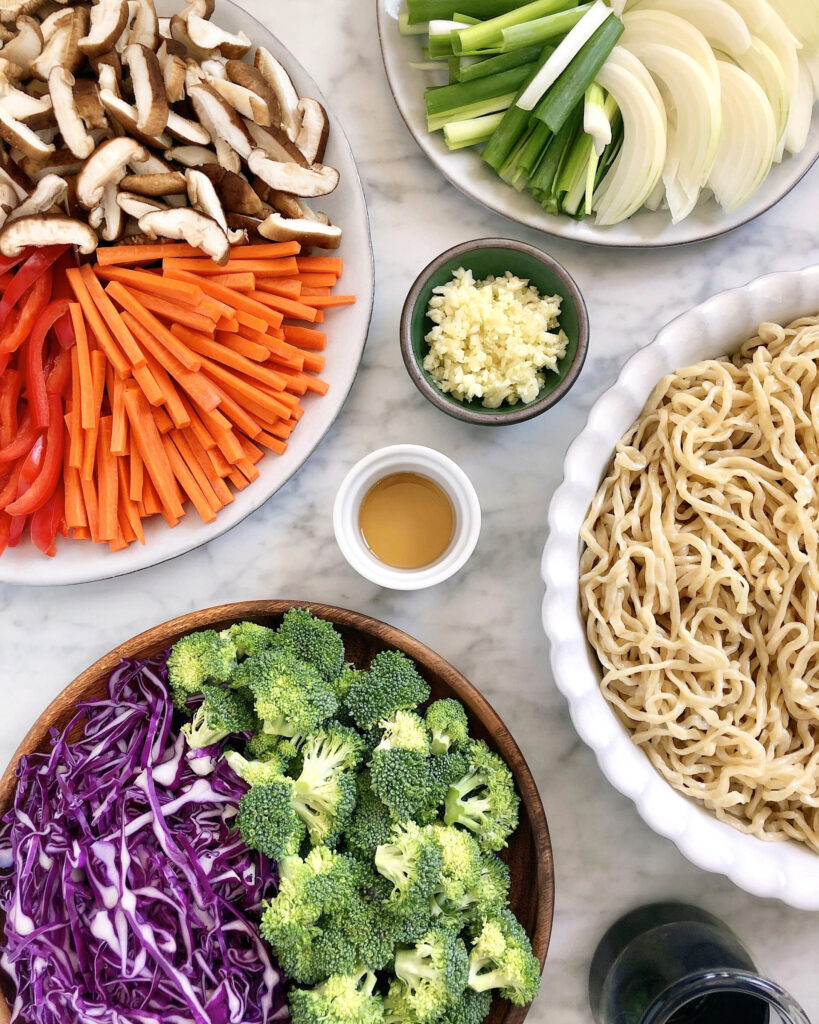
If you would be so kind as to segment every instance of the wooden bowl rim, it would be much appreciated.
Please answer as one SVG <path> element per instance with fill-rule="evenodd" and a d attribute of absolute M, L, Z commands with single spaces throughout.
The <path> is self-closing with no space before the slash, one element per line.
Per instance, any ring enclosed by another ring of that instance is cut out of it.
<path fill-rule="evenodd" d="M 309 608 L 314 614 L 335 624 L 356 630 L 401 650 L 443 679 L 481 721 L 508 762 L 531 823 L 537 867 L 533 896 L 537 897 L 537 912 L 531 944 L 543 970 L 547 955 L 552 927 L 555 890 L 553 856 L 548 826 L 540 795 L 528 765 L 512 735 L 490 703 L 461 672 L 426 645 L 398 628 L 373 617 L 333 605 L 293 600 L 252 600 L 214 606 L 178 616 L 138 634 L 105 654 L 82 672 L 52 700 L 26 733 L 0 778 L 0 818 L 9 810 L 17 784 L 16 769 L 20 757 L 38 749 L 46 742 L 54 715 L 65 706 L 68 697 L 74 705 L 81 698 L 89 683 L 103 675 L 107 675 L 125 658 L 142 658 L 163 649 L 172 635 L 205 628 L 224 620 L 239 620 L 280 615 L 294 607 Z M 521 1024 L 530 1007 L 510 1006 L 505 1019 L 510 1024 Z M 10 1011 L 6 998 L 0 990 L 0 1024 L 10 1020 Z"/>

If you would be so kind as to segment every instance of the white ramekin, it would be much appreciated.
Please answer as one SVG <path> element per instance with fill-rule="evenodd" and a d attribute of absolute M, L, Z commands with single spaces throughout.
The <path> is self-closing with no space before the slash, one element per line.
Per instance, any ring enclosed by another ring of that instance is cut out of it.
<path fill-rule="evenodd" d="M 363 577 L 383 587 L 396 590 L 417 590 L 433 586 L 451 577 L 465 564 L 476 546 L 480 532 L 481 516 L 480 504 L 472 483 L 456 463 L 436 450 L 424 446 L 401 444 L 378 449 L 353 466 L 341 484 L 334 503 L 333 518 L 335 535 L 339 546 L 348 563 Z M 449 546 L 440 558 L 430 565 L 419 569 L 401 569 L 388 566 L 375 557 L 364 542 L 359 525 L 359 511 L 362 500 L 370 488 L 379 480 L 388 475 L 402 472 L 416 473 L 432 480 L 443 489 L 451 501 L 455 517 L 454 534 Z"/>

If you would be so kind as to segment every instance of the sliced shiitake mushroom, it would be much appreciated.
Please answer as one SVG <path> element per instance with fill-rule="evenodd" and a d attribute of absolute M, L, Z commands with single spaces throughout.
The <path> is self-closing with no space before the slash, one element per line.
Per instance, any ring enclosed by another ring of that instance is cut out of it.
<path fill-rule="evenodd" d="M 201 146 L 206 146 L 210 144 L 211 140 L 210 134 L 202 125 L 171 110 L 169 114 L 166 127 L 168 134 L 180 141 L 187 144 Z"/>
<path fill-rule="evenodd" d="M 234 34 L 230 33 L 216 25 L 212 22 L 191 12 L 185 20 L 188 37 L 201 52 L 212 53 L 217 50 L 222 56 L 232 59 L 242 58 L 249 50 L 252 42 L 242 30 Z"/>
<path fill-rule="evenodd" d="M 265 123 L 279 125 L 281 121 L 278 101 L 274 92 L 258 69 L 240 60 L 228 60 L 225 65 L 225 69 L 228 80 L 255 93 L 267 106 L 269 114 L 269 120 Z"/>
<path fill-rule="evenodd" d="M 230 249 L 227 236 L 217 222 L 201 213 L 188 208 L 149 212 L 138 220 L 140 230 L 150 237 L 162 237 L 174 240 L 183 240 L 205 252 L 219 265 L 223 265 L 228 261 Z M 2 251 L 2 232 L 0 232 L 0 251 Z"/>
<path fill-rule="evenodd" d="M 34 18 L 25 15 L 17 18 L 16 23 L 17 33 L 12 39 L 5 43 L 2 49 L 2 56 L 20 69 L 20 77 L 27 77 L 30 72 L 30 64 L 41 54 L 44 43 L 39 24 Z"/>
<path fill-rule="evenodd" d="M 309 168 L 302 167 L 294 163 L 282 163 L 274 161 L 267 157 L 261 149 L 252 150 L 247 160 L 250 171 L 271 187 L 279 191 L 286 192 L 305 198 L 324 196 L 334 191 L 338 184 L 339 178 L 338 170 L 324 165 L 316 164 Z"/>
<path fill-rule="evenodd" d="M 77 183 L 77 199 L 85 209 L 91 209 L 102 202 L 105 187 L 110 184 L 118 184 L 125 177 L 128 164 L 133 160 L 144 160 L 147 156 L 145 149 L 134 139 L 124 137 L 109 140 L 101 144 L 85 162 L 78 176 Z"/>
<path fill-rule="evenodd" d="M 154 52 L 159 45 L 160 41 L 159 27 L 157 14 L 153 0 L 139 0 L 130 33 L 129 43 L 144 45 Z"/>
<path fill-rule="evenodd" d="M 4 226 L 0 233 L 0 254 L 6 257 L 13 258 L 29 247 L 40 247 L 54 245 L 76 245 L 81 253 L 88 254 L 96 249 L 98 242 L 97 235 L 86 222 L 63 215 L 37 215 L 20 218 Z"/>
<path fill-rule="evenodd" d="M 314 220 L 300 219 L 287 219 L 277 212 L 268 216 L 259 226 L 258 231 L 261 236 L 274 241 L 297 241 L 306 246 L 313 246 L 323 249 L 337 249 L 341 241 L 342 233 L 340 228 Z"/>
<path fill-rule="evenodd" d="M 125 214 L 138 220 L 144 214 L 167 208 L 165 204 L 153 197 L 120 190 L 117 195 L 117 202 Z"/>
<path fill-rule="evenodd" d="M 185 167 L 200 167 L 208 165 L 220 166 L 217 155 L 213 150 L 199 145 L 174 146 L 166 152 L 168 159 Z"/>
<path fill-rule="evenodd" d="M 190 168 L 186 173 L 187 193 L 192 207 L 210 217 L 222 228 L 231 244 L 236 244 L 246 238 L 243 231 L 234 232 L 228 228 L 223 207 L 212 181 L 200 170 Z"/>
<path fill-rule="evenodd" d="M 209 77 L 208 83 L 238 114 L 261 126 L 271 125 L 271 118 L 268 105 L 253 91 L 230 81 Z"/>
<path fill-rule="evenodd" d="M 146 151 L 144 157 L 133 158 L 128 161 L 128 166 L 133 173 L 142 175 L 153 174 L 160 174 L 173 171 L 174 169 L 169 163 L 157 155 Z"/>
<path fill-rule="evenodd" d="M 18 202 L 23 201 L 33 189 L 34 183 L 30 177 L 11 159 L 5 154 L 0 164 L 0 183 L 9 185 L 15 192 Z"/>
<path fill-rule="evenodd" d="M 98 90 L 107 89 L 119 97 L 121 93 L 122 83 L 122 66 L 118 53 L 114 50 L 110 50 L 97 58 L 89 58 L 89 62 L 97 77 Z"/>
<path fill-rule="evenodd" d="M 128 0 L 98 0 L 95 6 L 91 7 L 88 33 L 78 40 L 79 49 L 87 56 L 98 56 L 112 49 L 126 27 L 129 13 Z"/>
<path fill-rule="evenodd" d="M 75 82 L 74 75 L 64 67 L 58 66 L 53 68 L 49 75 L 49 83 L 54 117 L 65 144 L 77 158 L 83 160 L 90 156 L 95 147 L 94 140 L 88 132 L 77 107 L 74 90 Z"/>
<path fill-rule="evenodd" d="M 82 161 L 75 157 L 67 147 L 62 147 L 43 157 L 23 157 L 20 162 L 21 169 L 33 182 L 37 182 L 46 174 L 52 173 L 62 176 L 77 174 L 82 166 Z"/>
<path fill-rule="evenodd" d="M 61 22 L 52 35 L 46 41 L 42 51 L 30 64 L 30 73 L 42 81 L 47 82 L 51 69 L 56 66 L 62 66 L 73 73 L 79 69 L 85 56 L 79 48 L 79 41 L 85 36 L 88 22 L 88 10 L 85 6 L 70 8 L 69 16 L 65 22 Z"/>
<path fill-rule="evenodd" d="M 302 153 L 309 164 L 319 163 L 323 160 L 329 135 L 329 121 L 326 111 L 319 102 L 311 98 L 301 98 L 298 105 L 301 116 L 301 124 L 294 143 Z"/>
<path fill-rule="evenodd" d="M 28 122 L 28 126 L 34 130 L 38 130 L 38 125 L 30 122 L 44 114 L 48 123 L 53 124 L 53 120 L 50 116 L 52 105 L 51 96 L 47 93 L 43 96 L 35 96 L 12 85 L 5 75 L 0 74 L 0 104 L 12 118 Z"/>
<path fill-rule="evenodd" d="M 117 201 L 118 191 L 117 185 L 112 183 L 105 187 L 101 204 L 98 208 L 101 212 L 101 225 L 91 225 L 97 228 L 101 227 L 101 233 L 103 240 L 110 242 L 115 240 L 121 236 L 124 226 L 124 212 Z"/>
<path fill-rule="evenodd" d="M 135 104 L 138 116 L 137 123 L 139 130 L 149 136 L 157 136 L 164 131 L 168 120 L 169 110 L 161 68 L 156 54 L 146 46 L 138 43 L 129 43 L 124 52 L 130 72 Z"/>
<path fill-rule="evenodd" d="M 54 144 L 44 142 L 31 128 L 11 116 L 0 102 L 0 137 L 11 146 L 17 149 L 26 156 L 34 158 L 44 158 L 55 151 Z"/>
<path fill-rule="evenodd" d="M 257 47 L 254 59 L 254 64 L 274 93 L 278 105 L 280 122 L 291 141 L 295 141 L 300 127 L 299 98 L 287 72 L 278 60 L 264 47 Z"/>
<path fill-rule="evenodd" d="M 107 129 L 109 125 L 103 108 L 100 102 L 96 84 L 90 79 L 80 78 L 75 81 L 73 93 L 78 113 L 89 132 L 98 129 Z"/>
<path fill-rule="evenodd" d="M 258 237 L 258 229 L 262 222 L 263 218 L 249 216 L 228 211 L 226 214 L 226 220 L 229 228 L 233 230 L 240 230 L 245 232 L 247 237 L 252 238 Z"/>
<path fill-rule="evenodd" d="M 161 45 L 157 54 L 162 70 L 167 100 L 172 104 L 181 101 L 185 95 L 187 63 L 184 47 L 173 40 L 165 40 Z"/>
<path fill-rule="evenodd" d="M 289 138 L 283 129 L 274 125 L 263 127 L 245 118 L 244 123 L 255 147 L 263 150 L 266 156 L 275 161 L 284 162 L 292 162 L 304 167 L 310 166 L 302 151 Z"/>
<path fill-rule="evenodd" d="M 66 196 L 68 187 L 64 178 L 53 174 L 46 174 L 37 184 L 32 193 L 17 206 L 9 216 L 8 221 L 19 217 L 40 215 L 50 210 L 55 204 L 63 202 Z"/>
<path fill-rule="evenodd" d="M 214 163 L 203 165 L 200 169 L 211 181 L 225 210 L 251 216 L 256 216 L 261 213 L 263 206 L 262 200 L 244 178 Z"/>
<path fill-rule="evenodd" d="M 47 0 L 0 0 L 0 20 L 5 23 L 12 22 L 18 18 L 36 13 L 44 4 Z"/>
<path fill-rule="evenodd" d="M 157 135 L 150 135 L 140 129 L 137 120 L 138 116 L 137 109 L 107 89 L 102 89 L 99 94 L 100 101 L 112 120 L 116 122 L 126 135 L 132 137 L 145 145 L 159 149 L 166 149 L 170 147 L 171 141 L 170 137 L 164 133 Z"/>
<path fill-rule="evenodd" d="M 160 173 L 139 174 L 127 175 L 120 181 L 123 189 L 142 195 L 155 196 L 166 196 L 184 194 L 186 190 L 185 176 L 174 169 Z"/>
<path fill-rule="evenodd" d="M 201 83 L 189 89 L 188 94 L 198 118 L 216 144 L 220 138 L 241 158 L 247 159 L 252 147 L 250 137 L 241 119 L 233 108 L 208 84 Z M 239 170 L 231 166 L 230 170 Z"/>

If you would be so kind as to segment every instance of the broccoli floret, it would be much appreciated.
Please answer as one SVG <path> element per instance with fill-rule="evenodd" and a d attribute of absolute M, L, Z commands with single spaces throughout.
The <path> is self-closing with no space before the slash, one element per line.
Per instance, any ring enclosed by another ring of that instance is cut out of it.
<path fill-rule="evenodd" d="M 274 630 L 256 623 L 246 621 L 234 624 L 220 634 L 224 638 L 230 639 L 235 645 L 238 656 L 243 658 L 255 655 L 273 646 L 276 642 L 276 634 Z"/>
<path fill-rule="evenodd" d="M 421 907 L 428 908 L 440 875 L 443 857 L 441 848 L 433 832 L 428 826 L 423 828 L 412 822 L 394 827 L 389 842 L 377 847 L 374 860 L 377 871 L 393 884 L 390 900 L 398 911 L 412 914 L 420 911 Z"/>
<path fill-rule="evenodd" d="M 517 825 L 519 800 L 515 792 L 512 774 L 503 759 L 489 750 L 484 741 L 472 741 L 464 752 L 468 763 L 468 768 L 464 775 L 449 787 L 445 802 L 445 822 L 450 825 L 456 824 L 471 830 L 485 849 L 498 851 L 505 846 L 507 838 Z"/>
<path fill-rule="evenodd" d="M 311 664 L 319 672 L 323 679 L 329 682 L 335 679 L 342 670 L 344 662 L 344 648 L 342 639 L 330 622 L 313 616 L 309 610 L 293 608 L 286 613 L 277 634 L 280 642 L 291 648 L 298 658 Z"/>
<path fill-rule="evenodd" d="M 391 749 L 395 748 L 416 751 L 427 756 L 430 750 L 429 733 L 422 718 L 413 712 L 403 711 L 397 711 L 391 718 L 382 720 L 378 723 L 382 731 L 382 737 L 376 749 Z"/>
<path fill-rule="evenodd" d="M 390 982 L 389 988 L 384 1000 L 385 1024 L 416 1024 L 414 1009 L 410 1001 L 407 986 L 396 978 Z"/>
<path fill-rule="evenodd" d="M 288 648 L 273 648 L 248 658 L 238 666 L 234 676 L 234 685 L 247 685 L 254 695 L 256 711 L 263 724 L 264 731 L 270 734 L 294 738 L 306 735 L 335 713 L 338 703 L 333 693 L 314 667 L 301 660 Z"/>
<path fill-rule="evenodd" d="M 333 975 L 313 989 L 292 989 L 288 998 L 290 1012 L 294 1024 L 383 1024 L 384 1018 L 383 1000 L 375 990 L 377 980 L 374 973 L 363 968 L 347 975 Z"/>
<path fill-rule="evenodd" d="M 463 705 L 455 699 L 447 698 L 434 701 L 426 710 L 425 720 L 432 737 L 431 750 L 432 754 L 441 754 L 453 750 L 459 750 L 468 743 L 468 722 Z"/>
<path fill-rule="evenodd" d="M 305 825 L 292 805 L 293 787 L 292 780 L 282 777 L 274 781 L 252 787 L 240 799 L 236 823 L 246 845 L 265 854 L 269 858 L 279 861 L 284 857 L 296 854 L 307 833 Z"/>
<path fill-rule="evenodd" d="M 492 991 L 479 992 L 467 987 L 457 1002 L 445 1012 L 440 1024 L 482 1024 L 489 1012 L 492 1001 Z"/>
<path fill-rule="evenodd" d="M 264 761 L 258 760 L 248 760 L 236 751 L 230 751 L 225 754 L 225 759 L 232 770 L 251 786 L 267 785 L 277 782 L 286 774 L 287 762 L 282 758 L 274 754 Z"/>
<path fill-rule="evenodd" d="M 429 736 L 423 720 L 412 712 L 398 711 L 389 719 L 381 720 L 382 738 L 374 751 L 371 762 L 371 782 L 374 792 L 386 804 L 394 818 L 399 821 L 418 817 L 427 820 L 435 817 L 435 805 L 444 797 L 440 787 L 436 787 L 431 772 L 431 759 L 429 755 Z"/>
<path fill-rule="evenodd" d="M 439 823 L 429 827 L 435 836 L 442 850 L 442 868 L 434 894 L 435 904 L 444 915 L 454 916 L 460 914 L 464 900 L 478 888 L 482 866 L 482 853 L 479 845 L 470 833 L 452 826 L 447 826 Z"/>
<path fill-rule="evenodd" d="M 255 733 L 245 746 L 245 756 L 248 760 L 255 761 L 277 760 L 289 761 L 290 755 L 290 749 L 281 749 L 284 745 L 282 739 L 274 734 L 265 733 L 260 730 Z"/>
<path fill-rule="evenodd" d="M 232 641 L 211 630 L 206 630 L 189 634 L 181 638 L 171 649 L 167 662 L 168 677 L 175 705 L 182 710 L 188 698 L 200 692 L 205 683 L 224 683 L 230 678 L 236 663 L 236 648 Z"/>
<path fill-rule="evenodd" d="M 359 670 L 352 663 L 345 663 L 341 672 L 332 682 L 332 688 L 340 703 L 344 703 L 351 687 L 366 674 L 363 670 Z"/>
<path fill-rule="evenodd" d="M 540 963 L 532 952 L 528 936 L 510 910 L 502 909 L 483 921 L 473 943 L 469 958 L 469 986 L 477 992 L 499 989 L 502 996 L 520 1007 L 528 1004 L 537 995 L 540 979 Z"/>
<path fill-rule="evenodd" d="M 368 863 L 372 863 L 378 846 L 387 843 L 395 824 L 388 808 L 372 789 L 369 770 L 365 769 L 357 775 L 357 798 L 355 812 L 348 825 L 344 835 L 345 843 L 352 853 Z"/>
<path fill-rule="evenodd" d="M 356 781 L 351 771 L 357 764 L 363 754 L 363 746 L 358 736 L 353 730 L 332 722 L 305 740 L 301 750 L 303 765 L 300 775 L 293 785 L 293 806 L 305 822 L 314 843 L 334 842 L 351 817 L 356 798 Z"/>
<path fill-rule="evenodd" d="M 471 917 L 487 916 L 507 907 L 510 887 L 510 868 L 498 856 L 491 852 L 485 852 L 482 857 L 481 869 L 476 888 L 466 893 L 460 909 Z"/>
<path fill-rule="evenodd" d="M 352 683 L 346 698 L 347 709 L 360 729 L 365 730 L 370 728 L 381 720 L 391 717 L 396 711 L 413 709 L 428 699 L 430 691 L 428 684 L 419 675 L 414 663 L 400 651 L 386 651 L 378 654 L 373 660 L 368 671 Z"/>
<path fill-rule="evenodd" d="M 204 699 L 194 713 L 192 720 L 181 728 L 190 749 L 200 749 L 216 744 L 231 735 L 251 731 L 258 727 L 259 723 L 255 715 L 252 696 L 246 689 L 234 690 L 225 687 L 205 684 L 203 687 Z"/>
<path fill-rule="evenodd" d="M 421 1024 L 438 1020 L 460 997 L 466 987 L 469 970 L 467 951 L 463 942 L 452 929 L 443 927 L 430 929 L 412 949 L 401 949 L 395 954 L 394 970 L 397 977 L 406 987 L 405 998 L 411 1007 L 415 1020 Z"/>

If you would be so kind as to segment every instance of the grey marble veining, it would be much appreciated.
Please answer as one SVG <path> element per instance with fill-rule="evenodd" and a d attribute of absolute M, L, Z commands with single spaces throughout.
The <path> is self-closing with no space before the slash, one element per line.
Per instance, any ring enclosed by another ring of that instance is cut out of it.
<path fill-rule="evenodd" d="M 529 1018 L 536 1024 L 579 1024 L 589 1020 L 585 990 L 588 961 L 598 936 L 617 914 L 641 901 L 668 896 L 697 901 L 723 917 L 751 947 L 759 966 L 791 990 L 814 1019 L 819 1020 L 819 917 L 753 898 L 723 879 L 697 870 L 639 819 L 630 801 L 613 791 L 572 729 L 563 701 L 551 683 L 539 614 L 542 589 L 538 574 L 548 501 L 560 478 L 563 455 L 589 409 L 630 353 L 649 342 L 665 321 L 714 293 L 770 271 L 799 268 L 819 261 L 819 169 L 814 169 L 797 190 L 763 218 L 722 239 L 666 252 L 623 252 L 592 249 L 539 236 L 475 206 L 444 181 L 420 154 L 393 105 L 378 53 L 374 0 L 246 0 L 247 8 L 282 38 L 313 74 L 344 124 L 360 166 L 369 201 L 377 272 L 375 311 L 363 367 L 345 409 L 313 458 L 273 500 L 226 536 L 172 562 L 117 580 L 60 589 L 0 588 L 0 669 L 4 704 L 0 722 L 0 756 L 4 761 L 46 702 L 91 661 L 132 634 L 185 611 L 233 600 L 273 597 L 326 601 L 378 616 L 414 634 L 457 665 L 491 700 L 520 743 L 538 781 L 550 824 L 557 868 L 556 916 L 542 993 Z M 574 274 L 589 304 L 592 328 L 590 357 L 574 391 L 559 407 L 533 422 L 499 430 L 467 427 L 436 412 L 416 391 L 403 369 L 398 346 L 398 319 L 405 294 L 418 271 L 443 248 L 482 235 L 510 235 L 544 246 Z M 459 575 L 432 591 L 404 594 L 383 591 L 356 576 L 343 560 L 332 537 L 331 506 L 336 489 L 351 463 L 377 446 L 400 441 L 433 445 L 458 461 L 477 487 L 485 517 L 476 555 Z"/>

